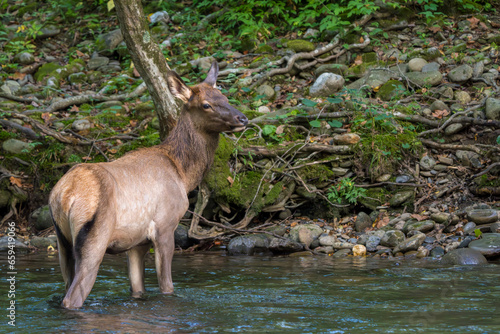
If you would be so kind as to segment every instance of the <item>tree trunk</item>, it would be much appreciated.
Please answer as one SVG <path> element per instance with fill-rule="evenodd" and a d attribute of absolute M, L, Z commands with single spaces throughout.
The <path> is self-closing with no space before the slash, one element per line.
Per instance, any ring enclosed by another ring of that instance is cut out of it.
<path fill-rule="evenodd" d="M 148 21 L 144 14 L 140 0 L 114 0 L 116 10 L 120 28 L 134 64 L 147 86 L 152 98 L 159 119 L 160 127 L 160 138 L 163 140 L 175 124 L 177 119 L 180 108 L 175 99 L 170 93 L 167 82 L 167 73 L 170 69 L 158 45 L 152 39 L 148 25 Z"/>

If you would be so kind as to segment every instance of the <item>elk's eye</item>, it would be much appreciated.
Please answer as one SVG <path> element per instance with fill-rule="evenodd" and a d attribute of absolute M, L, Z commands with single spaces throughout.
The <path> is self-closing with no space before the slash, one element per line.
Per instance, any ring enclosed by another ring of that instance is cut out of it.
<path fill-rule="evenodd" d="M 202 108 L 203 107 L 205 109 L 209 109 L 212 107 L 208 104 L 203 104 Z"/>

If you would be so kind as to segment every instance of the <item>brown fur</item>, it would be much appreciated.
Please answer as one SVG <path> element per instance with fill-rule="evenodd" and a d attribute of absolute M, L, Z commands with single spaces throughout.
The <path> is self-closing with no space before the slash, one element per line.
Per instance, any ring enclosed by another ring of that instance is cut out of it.
<path fill-rule="evenodd" d="M 169 73 L 168 80 L 171 93 L 185 102 L 178 123 L 161 145 L 137 150 L 113 162 L 77 165 L 64 175 L 51 192 L 49 203 L 58 235 L 59 257 L 67 292 L 62 305 L 67 308 L 78 308 L 83 304 L 95 281 L 98 269 L 105 252 L 114 253 L 127 252 L 132 294 L 139 297 L 144 291 L 144 257 L 152 243 L 155 248 L 155 260 L 160 289 L 164 293 L 172 293 L 171 264 L 174 247 L 174 232 L 180 219 L 188 208 L 187 194 L 198 186 L 212 163 L 220 132 L 242 130 L 247 123 L 246 117 L 230 105 L 225 97 L 214 86 L 218 71 L 217 63 L 213 63 L 205 82 L 191 88 L 187 87 L 175 73 Z"/>

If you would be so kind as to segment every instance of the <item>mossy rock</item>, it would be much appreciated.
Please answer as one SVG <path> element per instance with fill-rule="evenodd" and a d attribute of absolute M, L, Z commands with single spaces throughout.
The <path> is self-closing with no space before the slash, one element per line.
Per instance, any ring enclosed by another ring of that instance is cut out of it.
<path fill-rule="evenodd" d="M 323 164 L 315 164 L 317 165 L 312 165 L 300 168 L 297 172 L 304 181 L 308 183 L 315 184 L 322 183 L 335 176 L 333 171 L 327 166 Z"/>
<path fill-rule="evenodd" d="M 256 49 L 257 45 L 257 40 L 246 37 L 241 40 L 241 44 L 238 50 L 243 52 L 246 51 L 252 51 Z"/>
<path fill-rule="evenodd" d="M 53 76 L 59 77 L 58 73 L 56 71 L 62 68 L 61 66 L 55 63 L 47 63 L 43 65 L 42 65 L 35 74 L 34 77 L 37 82 L 41 82 L 44 79 L 48 77 Z"/>
<path fill-rule="evenodd" d="M 377 207 L 385 203 L 386 203 L 390 196 L 389 195 L 386 190 L 380 187 L 376 187 L 378 188 L 370 188 L 365 192 L 365 196 L 358 199 L 358 202 L 364 206 L 372 210 L 376 210 Z"/>
<path fill-rule="evenodd" d="M 234 150 L 234 144 L 229 140 L 222 136 L 216 152 L 213 165 L 205 179 L 209 188 L 212 190 L 216 199 L 229 205 L 242 208 L 246 208 L 253 202 L 251 211 L 258 213 L 263 207 L 267 205 L 273 204 L 281 192 L 283 184 L 279 182 L 274 185 L 268 183 L 264 180 L 261 184 L 263 174 L 259 172 L 253 171 L 237 174 L 236 177 L 231 173 L 228 163 Z M 227 177 L 234 178 L 234 182 L 230 184 Z"/>
<path fill-rule="evenodd" d="M 362 56 L 362 61 L 365 63 L 373 63 L 378 61 L 378 58 L 376 53 L 374 52 L 370 52 L 366 53 L 363 53 Z"/>
<path fill-rule="evenodd" d="M 257 53 L 273 53 L 273 51 L 274 51 L 272 47 L 266 44 L 260 46 L 254 51 Z"/>
<path fill-rule="evenodd" d="M 398 96 L 402 95 L 406 89 L 404 85 L 404 84 L 397 80 L 389 80 L 389 81 L 382 85 L 377 93 L 377 97 L 384 101 L 389 101 Z"/>
<path fill-rule="evenodd" d="M 295 40 L 291 40 L 287 43 L 287 47 L 292 50 L 296 52 L 310 52 L 315 50 L 315 46 L 314 43 L 304 40 L 297 39 Z"/>

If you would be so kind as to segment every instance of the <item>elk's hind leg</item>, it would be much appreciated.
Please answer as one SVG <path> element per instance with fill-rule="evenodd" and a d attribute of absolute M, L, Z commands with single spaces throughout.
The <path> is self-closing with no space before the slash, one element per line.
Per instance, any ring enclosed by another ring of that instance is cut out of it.
<path fill-rule="evenodd" d="M 132 297 L 136 298 L 141 297 L 142 294 L 145 293 L 144 281 L 145 265 L 145 256 L 151 247 L 149 243 L 148 245 L 137 246 L 131 249 L 127 252 L 128 260 L 128 266 L 129 276 L 131 288 Z"/>
<path fill-rule="evenodd" d="M 75 273 L 74 278 L 66 295 L 63 301 L 63 307 L 72 309 L 81 307 L 89 294 L 95 282 L 99 268 L 107 248 L 109 239 L 110 229 L 98 227 L 105 226 L 98 218 L 94 218 L 83 225 L 77 235 L 74 246 L 73 251 L 75 258 Z"/>

